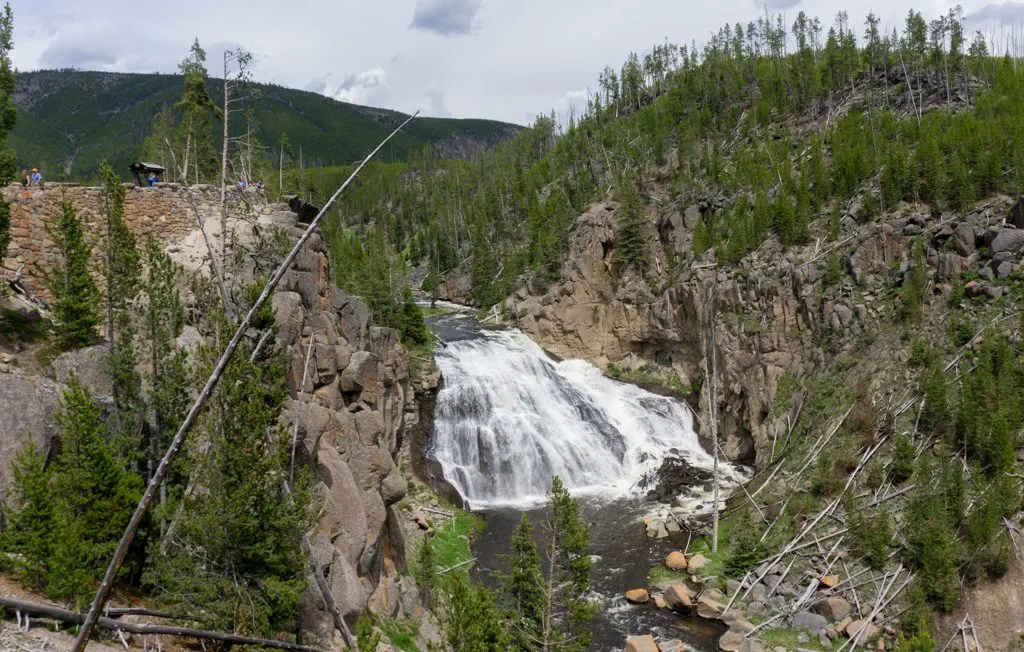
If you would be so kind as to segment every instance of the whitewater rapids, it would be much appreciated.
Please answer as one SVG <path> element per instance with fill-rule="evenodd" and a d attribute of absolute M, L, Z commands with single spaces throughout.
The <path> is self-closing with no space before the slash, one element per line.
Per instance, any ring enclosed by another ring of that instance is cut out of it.
<path fill-rule="evenodd" d="M 695 467 L 711 470 L 713 457 L 702 449 L 693 426 L 693 412 L 682 402 L 607 378 L 595 367 L 582 360 L 553 361 L 531 340 L 516 330 L 481 331 L 468 338 L 456 340 L 434 354 L 445 381 L 435 408 L 435 431 L 429 455 L 442 466 L 446 479 L 474 509 L 501 506 L 528 507 L 544 500 L 554 474 L 576 495 L 626 496 L 638 492 L 637 483 L 646 472 L 658 468 L 665 454 L 673 450 Z M 720 471 L 726 482 L 739 478 L 732 466 L 720 461 Z"/>

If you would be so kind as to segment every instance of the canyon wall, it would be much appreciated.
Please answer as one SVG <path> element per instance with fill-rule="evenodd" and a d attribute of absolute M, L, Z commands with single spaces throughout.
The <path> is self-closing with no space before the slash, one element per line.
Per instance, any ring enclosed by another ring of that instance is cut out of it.
<path fill-rule="evenodd" d="M 408 361 L 396 330 L 371 326 L 371 312 L 364 303 L 333 286 L 328 253 L 320 234 L 313 235 L 272 297 L 277 342 L 287 355 L 286 383 L 290 394 L 281 412 L 282 430 L 289 438 L 298 415 L 298 461 L 311 471 L 319 512 L 310 536 L 313 556 L 327 579 L 337 606 L 351 626 L 366 608 L 386 617 L 424 618 L 416 589 L 406 570 L 405 544 L 395 504 L 406 494 L 406 482 L 395 461 L 409 414 L 415 413 L 414 393 L 410 390 Z M 1 351 L 0 381 L 0 497 L 13 453 L 30 438 L 47 450 L 57 435 L 52 419 L 71 369 L 82 375 L 101 403 L 109 403 L 110 387 L 103 345 L 66 354 L 42 369 L 29 350 Z M 10 187 L 4 193 L 13 206 L 13 242 L 4 268 L 10 273 L 22 268 L 21 283 L 46 300 L 42 279 L 58 255 L 46 231 L 63 200 L 72 201 L 84 219 L 95 248 L 102 242 L 102 191 L 98 188 L 48 186 L 42 189 Z M 152 234 L 173 259 L 193 273 L 206 273 L 207 252 L 183 187 L 171 186 L 128 189 L 124 220 L 140 236 Z M 227 271 L 228 284 L 241 288 L 257 271 L 271 269 L 304 229 L 284 204 L 262 204 L 242 218 L 231 218 L 227 226 L 233 237 L 228 258 L 245 262 Z M 310 637 L 328 644 L 335 635 L 332 619 L 313 582 L 303 598 L 302 625 Z M 216 248 L 219 244 L 219 190 L 211 187 L 193 188 Z M 196 329 L 187 325 L 178 345 L 191 349 L 201 336 Z M 303 383 L 307 349 L 312 344 L 310 364 Z"/>
<path fill-rule="evenodd" d="M 791 415 L 773 409 L 780 379 L 787 373 L 800 377 L 841 360 L 847 378 L 905 373 L 900 329 L 879 327 L 898 310 L 897 287 L 909 268 L 908 247 L 914 238 L 923 240 L 926 260 L 936 271 L 925 302 L 950 294 L 952 277 L 961 272 L 976 272 L 981 278 L 967 286 L 968 295 L 996 297 L 1003 290 L 991 281 L 1023 268 L 1018 255 L 1000 249 L 997 237 L 1008 242 L 1021 232 L 1000 224 L 1013 199 L 999 197 L 963 217 L 914 215 L 859 225 L 851 215 L 846 218 L 842 238 L 837 244 L 821 240 L 784 251 L 774 238 L 735 265 L 721 268 L 692 256 L 692 231 L 702 210 L 714 210 L 710 203 L 664 214 L 649 212 L 651 266 L 645 276 L 619 268 L 614 261 L 617 202 L 599 202 L 577 219 L 560 282 L 541 288 L 525 283 L 504 305 L 511 320 L 555 356 L 585 358 L 605 370 L 611 365 L 679 378 L 682 384 L 701 383 L 707 376 L 706 347 L 712 327 L 715 333 L 718 377 L 718 412 L 725 453 L 734 460 L 766 462 L 772 439 L 785 436 Z M 700 392 L 701 435 L 709 436 L 707 391 Z M 826 262 L 835 247 L 840 277 L 826 281 Z M 990 246 L 983 256 L 977 249 Z"/>

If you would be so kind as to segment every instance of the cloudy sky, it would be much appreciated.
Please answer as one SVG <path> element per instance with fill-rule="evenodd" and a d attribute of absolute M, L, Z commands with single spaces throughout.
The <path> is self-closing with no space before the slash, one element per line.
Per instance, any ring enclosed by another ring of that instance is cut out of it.
<path fill-rule="evenodd" d="M 618 67 L 630 51 L 642 52 L 666 39 L 678 43 L 700 42 L 725 22 L 747 22 L 764 13 L 764 0 L 391 0 L 172 0 L 168 2 L 132 2 L 128 0 L 11 0 L 15 21 L 14 64 L 21 70 L 70 67 L 91 70 L 173 72 L 196 36 L 209 52 L 211 74 L 217 76 L 223 49 L 244 46 L 256 55 L 255 74 L 258 80 L 319 92 L 342 100 L 437 116 L 484 117 L 523 123 L 553 108 L 562 113 L 587 92 L 606 63 Z M 789 24 L 801 9 L 829 23 L 837 10 L 846 9 L 857 26 L 872 9 L 889 25 L 899 25 L 910 6 L 932 17 L 944 12 L 954 3 L 937 0 L 768 0 L 769 11 L 783 13 Z M 965 14 L 987 33 L 998 35 L 1024 23 L 1024 2 L 962 1 Z"/>

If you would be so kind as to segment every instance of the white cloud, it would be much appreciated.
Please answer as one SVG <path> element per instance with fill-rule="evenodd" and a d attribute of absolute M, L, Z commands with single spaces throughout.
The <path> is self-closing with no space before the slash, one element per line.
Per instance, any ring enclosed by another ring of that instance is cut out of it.
<path fill-rule="evenodd" d="M 693 3 L 676 0 L 490 0 L 390 0 L 381 3 L 352 0 L 290 0 L 284 12 L 278 0 L 177 0 L 172 11 L 126 11 L 123 0 L 47 0 L 15 4 L 15 65 L 22 70 L 59 66 L 142 72 L 174 72 L 195 37 L 208 49 L 211 76 L 220 76 L 220 50 L 238 44 L 255 53 L 255 79 L 298 88 L 307 88 L 349 101 L 374 104 L 408 112 L 421 108 L 429 114 L 495 118 L 521 123 L 554 109 L 562 115 L 572 103 L 586 106 L 580 90 L 594 86 L 597 74 L 606 64 L 618 68 L 631 51 L 642 53 L 658 42 L 700 43 L 725 23 L 756 21 L 765 12 L 750 0 L 723 0 L 713 3 Z M 954 0 L 891 0 L 880 9 L 873 0 L 817 0 L 796 5 L 794 0 L 769 0 L 770 6 L 786 8 L 787 23 L 799 7 L 830 25 L 836 12 L 845 9 L 859 33 L 865 16 L 873 7 L 886 27 L 900 27 L 911 6 L 930 18 L 946 12 Z M 965 15 L 1013 20 L 1019 3 L 992 4 L 992 0 L 962 0 Z"/>
<path fill-rule="evenodd" d="M 386 96 L 388 90 L 387 77 L 386 71 L 378 66 L 354 75 L 349 75 L 338 85 L 333 84 L 329 78 L 325 79 L 322 87 L 318 90 L 323 94 L 341 101 L 358 104 L 378 105 L 377 99 Z"/>

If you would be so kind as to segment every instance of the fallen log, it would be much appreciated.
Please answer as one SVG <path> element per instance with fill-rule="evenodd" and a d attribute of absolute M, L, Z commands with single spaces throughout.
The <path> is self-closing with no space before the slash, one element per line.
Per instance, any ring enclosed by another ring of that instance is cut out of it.
<path fill-rule="evenodd" d="M 175 626 L 159 625 L 144 623 L 130 623 L 106 617 L 99 617 L 96 622 L 97 627 L 114 631 L 142 635 L 161 635 L 176 636 L 241 645 L 250 645 L 301 652 L 324 652 L 319 648 L 270 639 L 243 636 L 235 634 Z M 0 606 L 17 612 L 55 620 L 79 626 L 85 621 L 85 615 L 54 606 L 34 603 L 7 597 L 0 597 Z M 122 612 L 132 610 L 123 608 Z"/>

